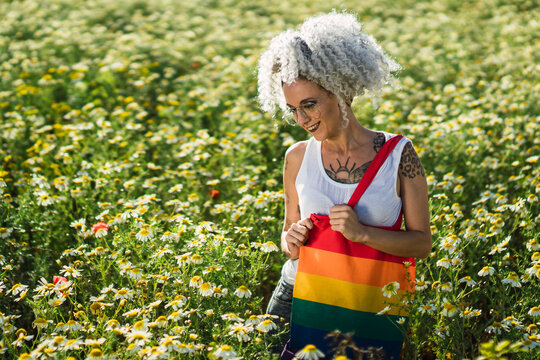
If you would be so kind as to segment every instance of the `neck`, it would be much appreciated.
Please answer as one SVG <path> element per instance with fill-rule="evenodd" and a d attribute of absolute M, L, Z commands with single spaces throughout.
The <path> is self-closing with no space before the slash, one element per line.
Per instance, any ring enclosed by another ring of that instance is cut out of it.
<path fill-rule="evenodd" d="M 344 155 L 357 148 L 371 141 L 371 135 L 372 131 L 366 128 L 360 124 L 352 112 L 353 111 L 348 111 L 348 116 L 349 122 L 347 127 L 342 128 L 336 133 L 324 140 L 323 143 L 326 148 L 327 149 L 340 155 Z"/>

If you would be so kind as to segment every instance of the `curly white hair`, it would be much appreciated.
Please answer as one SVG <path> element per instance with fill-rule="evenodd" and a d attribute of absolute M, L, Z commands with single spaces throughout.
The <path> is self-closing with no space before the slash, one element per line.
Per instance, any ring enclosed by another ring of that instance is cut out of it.
<path fill-rule="evenodd" d="M 356 96 L 364 95 L 366 88 L 371 96 L 378 94 L 383 86 L 393 79 L 392 73 L 401 69 L 400 65 L 385 55 L 373 37 L 361 32 L 361 25 L 354 15 L 346 13 L 333 12 L 309 18 L 301 25 L 299 31 L 287 30 L 272 39 L 268 49 L 261 56 L 258 67 L 258 81 L 259 101 L 263 110 L 276 114 L 279 107 L 285 113 L 286 105 L 282 89 L 283 83 L 290 84 L 300 77 L 313 82 L 337 96 L 345 122 L 347 122 L 346 107 Z"/>

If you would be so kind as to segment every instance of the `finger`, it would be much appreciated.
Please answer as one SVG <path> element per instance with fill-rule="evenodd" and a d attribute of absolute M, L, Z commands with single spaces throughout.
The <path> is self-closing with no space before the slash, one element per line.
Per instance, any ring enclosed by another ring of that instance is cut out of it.
<path fill-rule="evenodd" d="M 305 236 L 305 235 L 296 231 L 292 230 L 288 232 L 287 236 L 294 240 L 301 241 Z"/>
<path fill-rule="evenodd" d="M 292 258 L 297 258 L 298 256 L 299 251 L 299 247 L 293 244 L 289 243 L 288 242 L 287 246 L 291 255 Z"/>
<path fill-rule="evenodd" d="M 303 234 L 303 235 L 307 235 L 309 231 L 309 229 L 305 226 L 301 224 L 297 223 L 293 223 L 295 224 L 292 224 L 291 229 L 296 232 Z"/>
<path fill-rule="evenodd" d="M 329 216 L 344 215 L 350 214 L 355 213 L 353 212 L 355 211 L 350 208 L 335 208 L 337 209 L 332 208 L 330 211 L 330 212 Z"/>
<path fill-rule="evenodd" d="M 330 220 L 339 220 L 337 219 L 345 220 L 357 217 L 355 213 L 354 215 L 348 212 L 334 212 L 329 215 Z"/>
<path fill-rule="evenodd" d="M 293 231 L 288 234 L 290 236 L 285 238 L 288 242 L 292 242 L 298 246 L 302 246 L 305 241 L 306 241 L 307 237 L 307 236 L 304 235 Z"/>
<path fill-rule="evenodd" d="M 299 255 L 299 248 L 295 246 L 294 246 L 290 248 L 289 247 L 290 259 L 298 259 Z"/>
<path fill-rule="evenodd" d="M 357 219 L 358 217 L 357 213 L 351 208 L 347 209 L 349 210 L 340 210 L 331 212 L 329 216 L 331 217 L 340 218 L 346 218 Z"/>
<path fill-rule="evenodd" d="M 338 205 L 332 206 L 330 210 L 333 211 L 339 212 L 340 211 L 346 211 L 353 210 L 351 209 L 353 208 L 346 204 L 340 204 Z"/>
<path fill-rule="evenodd" d="M 300 245 L 303 245 L 307 240 L 309 236 L 309 233 L 295 233 L 295 237 L 300 243 Z"/>
<path fill-rule="evenodd" d="M 299 224 L 304 226 L 309 230 L 313 229 L 313 223 L 311 219 L 310 218 L 306 218 L 302 220 L 297 224 Z"/>
<path fill-rule="evenodd" d="M 330 219 L 330 225 L 333 226 L 338 226 L 343 225 L 347 222 L 343 219 L 338 218 L 334 219 Z"/>
<path fill-rule="evenodd" d="M 294 243 L 290 242 L 288 242 L 287 245 L 290 251 L 291 250 L 297 249 L 300 247 Z"/>
<path fill-rule="evenodd" d="M 287 243 L 287 245 L 289 248 L 294 247 L 298 248 L 303 245 L 300 241 L 294 238 L 288 238 L 290 239 L 286 239 Z"/>

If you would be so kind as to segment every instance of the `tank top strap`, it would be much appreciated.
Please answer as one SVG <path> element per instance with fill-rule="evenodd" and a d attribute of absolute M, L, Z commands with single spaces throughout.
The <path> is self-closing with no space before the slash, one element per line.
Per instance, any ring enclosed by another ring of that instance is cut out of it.
<path fill-rule="evenodd" d="M 297 180 L 303 183 L 307 183 L 308 180 L 312 174 L 308 174 L 310 171 L 310 169 L 317 169 L 318 161 L 317 153 L 318 149 L 317 143 L 314 138 L 310 138 L 307 142 L 301 165 L 297 176 Z"/>

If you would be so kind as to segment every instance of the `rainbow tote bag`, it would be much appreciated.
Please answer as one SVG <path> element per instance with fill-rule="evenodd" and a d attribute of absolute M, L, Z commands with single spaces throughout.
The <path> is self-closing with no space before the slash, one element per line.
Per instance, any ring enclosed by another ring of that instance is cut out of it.
<path fill-rule="evenodd" d="M 348 240 L 342 234 L 331 229 L 328 216 L 310 214 L 314 227 L 310 230 L 308 242 L 301 247 L 296 278 L 294 286 L 291 319 L 291 336 L 289 345 L 292 350 L 297 351 L 306 345 L 313 344 L 328 356 L 331 349 L 331 339 L 325 337 L 328 333 L 338 329 L 343 334 L 353 332 L 355 345 L 364 349 L 370 347 L 382 348 L 388 358 L 399 359 L 403 341 L 403 330 L 396 323 L 401 318 L 407 318 L 408 313 L 405 308 L 397 303 L 395 296 L 389 298 L 384 296 L 382 287 L 392 282 L 399 283 L 398 295 L 402 295 L 405 291 L 410 291 L 415 279 L 414 258 L 394 256 L 374 249 L 366 245 Z M 387 141 L 376 155 L 354 192 L 348 205 L 354 207 L 370 184 L 380 168 L 402 137 L 397 135 Z M 401 231 L 402 213 L 392 227 L 380 227 L 387 230 Z M 378 315 L 386 306 L 395 303 L 384 315 Z"/>

